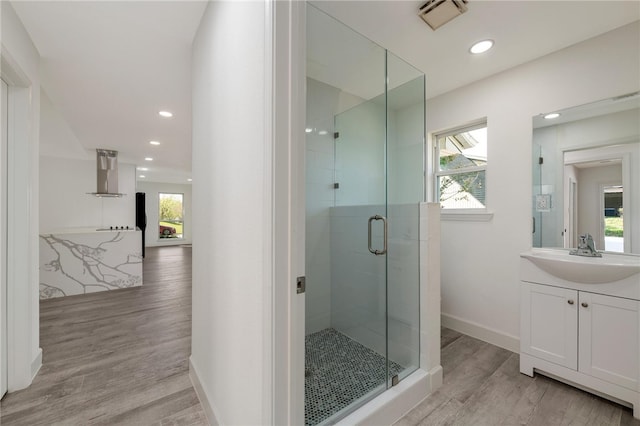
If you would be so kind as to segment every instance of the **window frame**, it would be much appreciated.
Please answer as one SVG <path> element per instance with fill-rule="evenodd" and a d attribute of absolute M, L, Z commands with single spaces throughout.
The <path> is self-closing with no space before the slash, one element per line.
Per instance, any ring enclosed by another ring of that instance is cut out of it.
<path fill-rule="evenodd" d="M 472 221 L 488 221 L 492 219 L 493 213 L 488 210 L 488 196 L 487 179 L 489 159 L 487 154 L 487 159 L 484 165 L 463 167 L 458 169 L 444 170 L 440 170 L 440 140 L 449 136 L 482 128 L 487 128 L 488 135 L 488 121 L 485 116 L 484 118 L 473 121 L 467 124 L 432 133 L 432 141 L 433 155 L 432 170 L 433 182 L 432 186 L 434 202 L 440 203 L 440 179 L 444 176 L 449 176 L 477 172 L 482 171 L 485 175 L 485 195 L 484 207 L 452 208 L 446 208 L 441 205 L 441 216 L 443 220 Z"/>
<path fill-rule="evenodd" d="M 179 241 L 184 240 L 185 236 L 185 207 L 184 202 L 185 198 L 185 194 L 180 192 L 157 192 L 158 209 L 157 207 L 158 215 L 156 237 L 158 242 Z M 161 237 L 159 232 L 160 222 L 162 221 L 160 212 L 161 206 L 161 198 L 163 195 L 167 195 L 171 196 L 178 195 L 181 197 L 181 206 L 182 228 L 182 232 L 180 237 L 171 238 Z"/>

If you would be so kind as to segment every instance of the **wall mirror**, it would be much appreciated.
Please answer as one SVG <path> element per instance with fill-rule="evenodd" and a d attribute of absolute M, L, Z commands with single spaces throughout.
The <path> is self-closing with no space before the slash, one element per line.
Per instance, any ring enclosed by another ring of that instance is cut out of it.
<path fill-rule="evenodd" d="M 640 254 L 640 91 L 550 113 L 541 114 L 533 117 L 532 159 L 533 179 L 532 219 L 533 247 L 562 248 L 572 248 L 577 246 L 578 236 L 587 233 L 592 234 L 598 251 L 618 252 Z"/>

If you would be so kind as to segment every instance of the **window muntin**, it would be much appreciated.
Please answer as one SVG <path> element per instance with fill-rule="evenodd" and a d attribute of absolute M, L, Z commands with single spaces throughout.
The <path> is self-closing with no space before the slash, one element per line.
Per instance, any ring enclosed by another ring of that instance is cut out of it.
<path fill-rule="evenodd" d="M 159 193 L 159 206 L 158 237 L 161 239 L 169 239 L 174 238 L 181 239 L 184 235 L 184 195 L 179 193 Z"/>
<path fill-rule="evenodd" d="M 435 152 L 436 166 L 435 179 L 437 199 L 441 204 L 443 209 L 486 209 L 486 178 L 487 156 L 487 128 L 486 121 L 439 134 L 435 136 L 436 146 Z"/>

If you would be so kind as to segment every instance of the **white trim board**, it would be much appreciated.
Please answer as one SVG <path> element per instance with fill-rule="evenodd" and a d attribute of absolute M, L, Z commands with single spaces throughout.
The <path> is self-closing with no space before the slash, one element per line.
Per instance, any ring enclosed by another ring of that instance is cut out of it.
<path fill-rule="evenodd" d="M 212 426 L 217 426 L 220 424 L 218 421 L 214 411 L 209 401 L 206 397 L 206 394 L 198 376 L 197 370 L 193 364 L 190 356 L 189 358 L 189 377 L 193 386 L 195 392 L 202 407 L 208 422 Z"/>
<path fill-rule="evenodd" d="M 515 353 L 520 353 L 520 341 L 518 337 L 507 334 L 471 321 L 443 313 L 441 316 L 441 324 L 442 326 L 478 339 L 502 348 Z"/>

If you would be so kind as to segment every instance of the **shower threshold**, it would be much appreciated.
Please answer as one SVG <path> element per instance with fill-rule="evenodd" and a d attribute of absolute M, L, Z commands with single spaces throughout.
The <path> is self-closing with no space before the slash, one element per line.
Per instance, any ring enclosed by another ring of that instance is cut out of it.
<path fill-rule="evenodd" d="M 365 401 L 368 394 L 384 391 L 387 382 L 385 357 L 332 328 L 328 328 L 306 336 L 305 341 L 305 425 L 309 426 L 332 422 L 349 412 L 348 407 Z M 405 368 L 389 360 L 389 377 L 399 374 Z"/>

